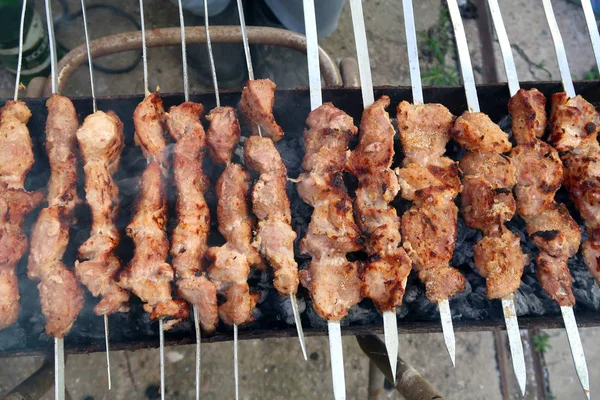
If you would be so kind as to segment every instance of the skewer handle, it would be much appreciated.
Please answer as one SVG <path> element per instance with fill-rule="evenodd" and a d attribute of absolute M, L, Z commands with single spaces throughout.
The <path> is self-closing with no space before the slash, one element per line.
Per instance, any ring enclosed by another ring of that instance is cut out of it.
<path fill-rule="evenodd" d="M 193 305 L 193 311 L 194 325 L 196 337 L 196 348 L 195 361 L 196 395 L 196 400 L 200 400 L 200 393 L 201 371 L 201 333 L 199 321 L 199 314 L 197 305 Z"/>
<path fill-rule="evenodd" d="M 109 350 L 109 333 L 108 316 L 105 314 L 103 317 L 104 322 L 105 338 L 106 361 L 107 371 L 108 390 L 110 391 L 112 388 L 111 370 Z"/>
<path fill-rule="evenodd" d="M 550 0 L 542 0 L 546 17 L 553 40 L 558 63 L 559 68 L 564 89 L 568 97 L 573 97 L 576 95 L 571 75 L 565 48 L 562 38 L 554 13 L 552 5 Z"/>
<path fill-rule="evenodd" d="M 316 23 L 314 0 L 303 0 L 303 4 L 305 27 L 307 54 L 311 110 L 315 109 L 322 105 L 321 79 L 319 63 L 318 42 L 318 37 Z"/>
<path fill-rule="evenodd" d="M 165 372 L 164 365 L 165 367 L 164 358 L 164 334 L 163 319 L 159 319 L 159 341 L 160 347 L 159 351 L 160 363 L 160 392 L 161 400 L 165 400 L 165 389 L 166 391 L 165 382 Z"/>
<path fill-rule="evenodd" d="M 488 0 L 488 5 L 500 46 L 506 75 L 510 93 L 511 96 L 515 96 L 520 87 L 516 67 L 510 43 L 503 20 L 498 0 Z"/>
<path fill-rule="evenodd" d="M 362 0 L 350 0 L 350 4 L 357 55 L 363 102 L 364 109 L 366 108 L 374 102 L 374 95 L 370 63 L 363 11 Z"/>
<path fill-rule="evenodd" d="M 479 112 L 480 110 L 474 75 L 465 32 L 459 8 L 456 0 L 448 0 L 448 6 L 452 23 L 458 51 L 459 59 L 468 108 L 470 112 Z"/>
<path fill-rule="evenodd" d="M 412 0 L 402 0 L 403 4 L 404 22 L 406 35 L 409 64 L 409 69 L 411 81 L 413 100 L 414 105 L 425 103 L 424 102 L 419 61 L 418 47 Z"/>
<path fill-rule="evenodd" d="M 591 2 L 590 0 L 582 0 L 581 2 L 583 9 L 594 53 L 596 59 L 597 67 L 600 72 L 600 35 Z"/>

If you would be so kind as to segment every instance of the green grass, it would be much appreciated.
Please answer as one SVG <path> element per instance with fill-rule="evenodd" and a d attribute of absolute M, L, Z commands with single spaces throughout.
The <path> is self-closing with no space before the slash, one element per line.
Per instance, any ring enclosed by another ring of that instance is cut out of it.
<path fill-rule="evenodd" d="M 534 335 L 533 338 L 534 345 L 535 349 L 535 351 L 539 352 L 544 355 L 546 351 L 548 351 L 552 347 L 549 342 L 549 336 L 545 334 L 542 334 L 538 335 Z"/>
<path fill-rule="evenodd" d="M 419 32 L 420 45 L 419 46 L 421 52 L 428 60 L 431 65 L 429 69 L 425 70 L 422 75 L 422 80 L 425 85 L 444 86 L 458 85 L 460 81 L 455 67 L 446 64 L 446 56 L 448 52 L 454 49 L 454 43 L 450 35 L 451 25 L 448 9 L 446 6 L 440 8 L 439 17 L 437 23 L 426 31 Z"/>

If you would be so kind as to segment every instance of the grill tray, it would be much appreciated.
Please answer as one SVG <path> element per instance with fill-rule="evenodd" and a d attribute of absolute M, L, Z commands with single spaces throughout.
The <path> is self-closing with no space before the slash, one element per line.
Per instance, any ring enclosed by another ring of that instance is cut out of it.
<path fill-rule="evenodd" d="M 472 258 L 472 246 L 480 237 L 477 232 L 466 227 L 459 217 L 459 234 L 453 263 L 468 279 L 467 289 L 450 301 L 456 331 L 505 329 L 500 301 L 485 300 L 485 282 L 474 269 Z M 123 122 L 126 144 L 117 178 L 121 194 L 121 210 L 118 222 L 123 237 L 117 251 L 125 264 L 132 256 L 132 243 L 123 232 L 130 218 L 139 178 L 147 162 L 133 142 L 133 111 L 143 96 L 124 96 L 98 99 L 98 110 L 115 110 Z M 25 258 L 17 267 L 22 308 L 18 323 L 0 332 L 0 356 L 31 355 L 51 352 L 53 341 L 44 334 L 44 318 L 41 314 L 36 283 L 27 279 Z M 509 226 L 521 235 L 524 251 L 533 253 L 532 260 L 525 268 L 523 283 L 516 296 L 516 303 L 521 329 L 562 327 L 559 307 L 545 294 L 537 282 L 534 269 L 535 248 L 524 233 L 524 223 L 516 216 Z M 309 93 L 306 89 L 276 91 L 274 112 L 276 119 L 287 134 L 278 145 L 288 169 L 288 175 L 293 178 L 301 172 L 300 164 L 304 151 L 302 133 L 309 110 Z M 272 286 L 266 273 L 256 273 L 251 278 L 251 287 L 264 293 L 257 308 L 257 321 L 239 331 L 240 340 L 249 339 L 296 336 L 289 299 L 281 299 Z M 109 316 L 111 350 L 158 347 L 158 323 L 149 321 L 137 298 L 132 298 L 132 310 L 126 314 Z M 403 307 L 398 309 L 399 327 L 400 332 L 437 332 L 441 330 L 437 308 L 426 300 L 423 287 L 412 273 L 409 279 Z M 579 326 L 600 326 L 600 292 L 579 254 L 568 263 L 574 278 L 573 290 L 577 300 L 576 313 Z M 88 294 L 81 314 L 65 340 L 65 350 L 70 353 L 104 351 L 103 320 L 92 312 L 97 301 Z M 43 147 L 46 116 L 45 99 L 27 99 L 27 103 L 33 114 L 29 125 L 37 161 L 26 182 L 27 189 L 45 188 L 49 175 L 48 161 Z M 504 128 L 510 127 L 507 111 L 509 92 L 505 83 L 478 86 L 481 109 Z M 342 321 L 344 334 L 382 333 L 382 318 L 367 299 L 351 310 L 349 317 Z M 323 101 L 330 101 L 353 117 L 358 127 L 362 110 L 360 89 L 324 89 Z M 424 88 L 425 102 L 443 103 L 457 116 L 467 108 L 463 87 Z M 78 220 L 71 232 L 71 242 L 65 257 L 66 265 L 73 265 L 77 248 L 89 235 L 90 218 L 87 206 L 83 205 L 76 210 Z M 301 287 L 299 300 L 303 325 L 306 336 L 327 334 L 326 324 L 314 312 L 307 292 Z M 288 183 L 288 192 L 292 205 L 293 225 L 300 238 L 304 235 L 311 210 L 298 196 L 293 185 Z M 165 333 L 165 340 L 168 345 L 194 343 L 193 324 L 188 321 Z M 376 97 L 385 94 L 391 97 L 393 109 L 388 110 L 393 118 L 398 102 L 412 99 L 410 87 L 378 87 Z M 600 104 L 600 81 L 575 83 L 576 91 L 592 103 Z M 223 241 L 216 229 L 216 198 L 213 191 L 206 194 L 212 216 L 210 245 L 220 245 Z M 205 342 L 232 340 L 233 334 L 231 327 L 220 324 L 216 334 L 202 337 Z M 546 82 L 521 85 L 525 88 L 535 87 L 548 96 L 563 89 L 559 82 Z M 80 121 L 92 111 L 91 98 L 73 98 Z M 215 106 L 213 94 L 194 94 L 190 100 L 203 103 L 208 111 Z M 221 99 L 223 105 L 236 105 L 240 97 L 240 92 L 222 92 Z M 165 108 L 183 102 L 183 94 L 164 94 Z M 206 161 L 204 169 L 214 183 L 222 170 Z M 566 203 L 577 221 L 582 222 L 562 189 L 557 195 L 557 200 Z M 463 153 L 454 142 L 448 145 L 448 155 L 457 160 Z M 174 192 L 170 189 L 170 230 L 174 223 Z M 395 204 L 401 213 L 411 205 L 399 198 Z M 394 165 L 399 165 L 402 158 L 401 149 L 398 142 Z M 29 231 L 37 216 L 37 212 L 27 218 L 26 225 Z M 298 255 L 297 246 L 295 251 L 302 269 L 309 261 Z M 80 167 L 79 190 L 83 199 L 83 175 Z"/>

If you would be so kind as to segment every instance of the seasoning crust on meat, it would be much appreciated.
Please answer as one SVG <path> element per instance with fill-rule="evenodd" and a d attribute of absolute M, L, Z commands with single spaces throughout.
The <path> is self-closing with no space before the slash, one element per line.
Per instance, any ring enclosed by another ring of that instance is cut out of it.
<path fill-rule="evenodd" d="M 456 120 L 450 132 L 453 138 L 463 147 L 469 151 L 458 164 L 463 174 L 463 185 L 461 208 L 466 224 L 471 228 L 480 230 L 484 237 L 476 243 L 474 250 L 474 262 L 478 271 L 486 280 L 487 295 L 489 299 L 504 298 L 518 290 L 525 263 L 525 257 L 520 246 L 520 238 L 505 226 L 505 222 L 511 220 L 516 211 L 516 202 L 511 191 L 516 182 L 515 165 L 501 153 L 510 151 L 512 147 L 507 135 L 483 113 L 474 113 L 466 112 Z"/>
<path fill-rule="evenodd" d="M 383 95 L 380 99 L 364 110 L 361 121 L 358 147 L 352 151 L 346 167 L 358 180 L 358 187 L 354 204 L 356 220 L 364 238 L 364 246 L 369 258 L 362 273 L 362 296 L 371 298 L 382 313 L 402 304 L 407 278 L 411 268 L 411 261 L 402 245 L 400 230 L 400 219 L 391 204 L 400 189 L 398 181 L 390 167 L 394 156 L 394 140 L 395 132 L 385 108 L 391 103 L 389 97 Z"/>
<path fill-rule="evenodd" d="M 79 279 L 90 291 L 95 296 L 103 296 L 94 310 L 98 316 L 128 311 L 129 293 L 118 286 L 116 279 L 122 264 L 114 252 L 120 240 L 120 234 L 115 224 L 119 209 L 119 190 L 113 179 L 113 174 L 117 171 L 122 150 L 124 146 L 123 126 L 119 118 L 111 110 L 107 113 L 99 111 L 87 117 L 77 132 L 77 138 L 84 165 L 86 200 L 91 210 L 92 218 L 91 235 L 80 247 L 78 253 L 79 261 L 75 263 L 75 271 Z"/>
<path fill-rule="evenodd" d="M 46 124 L 46 149 L 49 159 L 51 172 L 47 196 L 48 207 L 42 210 L 33 229 L 28 264 L 28 278 L 40 281 L 38 285 L 42 312 L 46 318 L 46 334 L 56 338 L 63 338 L 70 329 L 83 306 L 83 292 L 73 272 L 62 261 L 63 256 L 69 242 L 69 231 L 74 219 L 74 209 L 79 200 L 76 191 L 77 182 L 76 159 L 76 134 L 78 127 L 78 120 L 73 104 L 68 98 L 54 94 L 47 100 L 48 116 Z"/>
<path fill-rule="evenodd" d="M 453 200 L 461 190 L 461 184 L 456 163 L 448 158 L 443 156 L 453 121 L 453 116 L 443 105 L 436 104 L 412 105 L 404 100 L 397 107 L 397 122 L 404 153 L 403 167 L 396 170 L 402 197 L 413 202 L 411 208 L 402 215 L 401 226 L 404 241 L 403 246 L 412 261 L 412 266 L 418 273 L 419 278 L 425 285 L 427 298 L 434 303 L 448 299 L 464 289 L 466 280 L 457 269 L 450 266 L 457 235 L 457 218 L 458 210 Z"/>
<path fill-rule="evenodd" d="M 307 120 L 308 129 L 303 132 L 306 150 L 302 165 L 305 171 L 298 178 L 297 189 L 301 198 L 314 208 L 306 235 L 301 242 L 301 252 L 313 257 L 307 269 L 300 271 L 300 281 L 309 291 L 317 314 L 327 320 L 338 321 L 348 314 L 348 309 L 361 300 L 361 282 L 358 262 L 348 262 L 346 254 L 361 249 L 360 231 L 354 220 L 352 202 L 347 193 L 341 173 L 347 161 L 348 142 L 358 133 L 352 118 L 328 102 L 309 113 Z"/>
<path fill-rule="evenodd" d="M 239 108 L 248 121 L 251 130 L 253 135 L 258 135 L 258 126 L 260 126 L 263 136 L 271 139 L 275 142 L 279 141 L 285 135 L 282 129 L 276 122 L 273 115 L 274 94 L 277 86 L 270 79 L 262 79 L 260 80 L 249 80 L 243 89 Z"/>
<path fill-rule="evenodd" d="M 291 228 L 291 218 L 290 203 L 286 193 L 287 171 L 279 153 L 275 147 L 271 139 L 252 136 L 244 142 L 244 158 L 249 168 L 259 173 L 260 177 L 254 186 L 252 193 L 253 212 L 258 220 L 253 245 L 274 269 L 274 277 L 273 284 L 281 296 L 287 296 L 296 293 L 299 284 L 298 271 L 298 266 L 294 258 L 294 242 L 297 236 L 296 232 Z"/>
<path fill-rule="evenodd" d="M 600 117 L 594 106 L 579 96 L 568 98 L 565 93 L 559 93 L 552 96 L 551 103 L 551 117 L 549 122 L 550 134 L 548 140 L 559 153 L 562 161 L 564 177 L 564 185 L 584 221 L 588 237 L 582 244 L 583 258 L 592 276 L 600 283 L 600 146 L 597 138 L 600 125 Z M 555 282 L 551 282 L 553 289 L 557 288 L 560 298 L 567 297 L 571 302 L 564 302 L 567 304 L 574 303 L 570 289 L 570 275 L 562 271 L 562 265 L 557 267 L 551 260 L 546 260 L 546 268 L 557 271 Z M 572 243 L 564 248 L 563 253 L 573 255 L 577 250 L 578 243 L 574 228 L 569 225 L 555 227 L 559 233 L 551 242 Z"/>
<path fill-rule="evenodd" d="M 17 321 L 20 311 L 18 283 L 16 267 L 28 248 L 28 239 L 23 230 L 24 218 L 43 201 L 43 196 L 42 192 L 30 192 L 24 189 L 24 181 L 34 162 L 32 143 L 27 125 L 32 114 L 23 101 L 8 101 L 0 110 L 0 175 L 0 294 L 0 330 L 12 325 Z"/>
<path fill-rule="evenodd" d="M 167 216 L 167 202 L 164 176 L 168 169 L 164 134 L 165 126 L 165 115 L 159 93 L 155 92 L 147 96 L 137 107 L 134 113 L 135 141 L 141 148 L 149 163 L 141 178 L 139 195 L 134 216 L 127 228 L 127 235 L 134 241 L 134 256 L 120 276 L 119 284 L 122 288 L 130 290 L 144 302 L 144 310 L 150 314 L 150 319 L 167 319 L 163 329 L 168 330 L 188 316 L 188 304 L 183 300 L 172 300 L 171 285 L 175 274 L 172 266 L 166 262 L 169 252 L 169 243 L 166 232 Z"/>
<path fill-rule="evenodd" d="M 204 129 L 200 121 L 204 108 L 201 104 L 186 102 L 178 106 L 171 107 L 167 116 L 167 126 L 169 133 L 176 143 L 173 149 L 173 163 L 174 179 L 177 192 L 177 226 L 173 229 L 170 252 L 173 267 L 177 276 L 177 288 L 179 296 L 197 307 L 200 321 L 203 330 L 210 333 L 215 331 L 218 323 L 217 293 L 215 286 L 207 277 L 204 260 L 208 248 L 207 241 L 210 230 L 210 213 L 204 197 L 209 182 L 202 169 L 206 141 Z"/>

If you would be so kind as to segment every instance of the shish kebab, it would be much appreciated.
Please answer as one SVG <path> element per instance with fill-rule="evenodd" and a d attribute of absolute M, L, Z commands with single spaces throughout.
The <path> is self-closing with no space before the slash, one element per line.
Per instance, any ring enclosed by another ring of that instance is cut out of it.
<path fill-rule="evenodd" d="M 404 0 L 403 5 L 413 96 L 413 105 L 403 101 L 398 107 L 397 122 L 406 158 L 403 162 L 403 168 L 396 171 L 402 188 L 402 197 L 413 202 L 413 206 L 402 216 L 402 232 L 406 240 L 405 245 L 421 280 L 425 283 L 427 296 L 434 302 L 438 303 L 446 347 L 454 366 L 455 362 L 455 340 L 448 298 L 464 288 L 465 281 L 458 271 L 449 267 L 455 245 L 457 228 L 457 209 L 453 200 L 461 189 L 461 185 L 455 163 L 443 156 L 453 117 L 446 108 L 438 104 L 423 104 L 423 99 L 412 0 Z M 427 240 L 418 240 L 422 235 L 426 236 Z M 445 229 L 436 229 L 439 224 Z"/>
<path fill-rule="evenodd" d="M 361 286 L 358 263 L 347 261 L 347 254 L 361 249 L 360 231 L 354 220 L 352 202 L 347 192 L 342 174 L 348 158 L 348 144 L 358 133 L 351 117 L 331 103 L 322 104 L 321 81 L 319 65 L 318 46 L 314 0 L 303 0 L 307 44 L 307 56 L 309 76 L 311 111 L 306 121 L 308 128 L 304 131 L 305 155 L 302 164 L 304 171 L 298 178 L 297 189 L 300 197 L 314 208 L 306 235 L 301 242 L 301 252 L 312 257 L 306 270 L 299 271 L 301 282 L 309 291 L 316 313 L 328 322 L 328 330 L 334 398 L 338 400 L 346 398 L 343 355 L 340 320 L 348 314 L 348 309 L 361 301 Z"/>
<path fill-rule="evenodd" d="M 64 365 L 64 337 L 71 328 L 83 306 L 83 291 L 78 282 L 74 272 L 65 265 L 62 260 L 70 238 L 69 229 L 74 220 L 74 210 L 79 201 L 76 188 L 77 184 L 76 133 L 79 126 L 76 112 L 71 100 L 57 93 L 56 50 L 50 0 L 45 0 L 51 62 L 51 78 L 52 95 L 47 101 L 48 115 L 46 123 L 46 141 L 45 145 L 50 165 L 50 179 L 48 183 L 47 201 L 48 205 L 40 213 L 32 231 L 30 251 L 27 269 L 29 279 L 41 281 L 38 285 L 42 312 L 46 318 L 46 333 L 54 338 L 55 368 L 55 400 L 64 400 L 65 396 Z"/>
<path fill-rule="evenodd" d="M 90 237 L 78 249 L 78 259 L 75 263 L 75 271 L 78 278 L 94 296 L 102 298 L 94 309 L 95 313 L 103 316 L 104 321 L 108 390 L 112 388 L 109 351 L 108 316 L 117 312 L 129 312 L 129 293 L 117 285 L 117 278 L 121 268 L 121 260 L 113 253 L 120 240 L 120 234 L 115 222 L 119 211 L 119 190 L 113 178 L 119 166 L 120 158 L 124 145 L 123 125 L 118 116 L 112 111 L 105 112 L 97 110 L 94 84 L 93 67 L 90 48 L 86 13 L 85 0 L 81 0 L 84 31 L 88 58 L 93 114 L 87 116 L 76 134 L 84 165 L 86 201 L 90 207 L 92 220 Z"/>
<path fill-rule="evenodd" d="M 304 359 L 307 360 L 306 347 L 296 297 L 299 282 L 298 273 L 298 266 L 295 260 L 293 243 L 297 236 L 291 226 L 291 216 L 289 200 L 286 193 L 287 171 L 276 148 L 262 139 L 251 138 L 249 145 L 245 146 L 248 166 L 261 174 L 252 194 L 253 212 L 259 220 L 255 237 L 252 244 L 266 260 L 274 270 L 274 285 L 281 296 L 289 296 L 299 341 Z M 238 10 L 249 80 L 243 91 L 239 107 L 250 124 L 252 133 L 262 138 L 263 134 L 274 143 L 281 139 L 285 133 L 276 122 L 272 113 L 274 98 L 275 84 L 269 80 L 254 81 L 254 73 L 246 29 L 242 0 L 237 0 Z M 266 205 L 264 196 L 273 196 L 275 208 Z M 271 156 L 274 165 L 267 166 L 259 159 Z M 258 154 L 259 147 L 269 154 Z M 284 236 L 283 243 L 278 242 Z"/>
<path fill-rule="evenodd" d="M 0 291 L 3 295 L 0 299 L 0 331 L 17 322 L 20 311 L 18 283 L 16 267 L 28 248 L 28 239 L 23 230 L 23 223 L 26 215 L 39 206 L 43 200 L 43 193 L 39 191 L 29 192 L 24 187 L 25 179 L 34 164 L 34 157 L 32 143 L 27 124 L 32 115 L 26 104 L 18 99 L 22 58 L 24 20 L 27 2 L 23 0 L 20 28 L 18 60 L 14 95 L 13 101 L 6 102 L 0 110 L 0 148 L 4 149 L 0 155 L 0 259 Z"/>
<path fill-rule="evenodd" d="M 218 325 L 217 292 L 214 283 L 207 278 L 205 258 L 208 247 L 207 242 L 210 229 L 210 212 L 204 196 L 210 183 L 203 172 L 202 166 L 206 148 L 206 135 L 200 119 L 205 108 L 200 104 L 189 101 L 189 87 L 184 20 L 182 2 L 178 1 L 180 22 L 184 103 L 180 105 L 171 107 L 167 115 L 166 125 L 171 138 L 177 142 L 173 148 L 173 169 L 174 181 L 177 193 L 177 224 L 172 233 L 171 248 L 172 264 L 176 274 L 178 295 L 193 305 L 193 315 L 196 338 L 195 367 L 195 385 L 196 399 L 200 399 L 201 335 L 200 324 L 205 332 L 212 333 Z"/>
<path fill-rule="evenodd" d="M 425 284 L 427 297 L 431 301 L 438 304 L 446 346 L 453 364 L 455 364 L 455 341 L 448 299 L 460 291 L 464 290 L 466 280 L 456 269 L 449 266 L 456 243 L 458 210 L 453 200 L 462 189 L 457 166 L 455 162 L 444 156 L 446 144 L 449 140 L 454 117 L 442 104 L 424 104 L 423 99 L 416 34 L 413 11 L 412 0 L 403 0 L 403 6 L 412 88 L 413 104 L 403 101 L 397 106 L 397 123 L 404 154 L 403 167 L 396 170 L 401 188 L 401 194 L 404 199 L 414 202 L 412 206 L 402 217 L 402 233 L 405 239 L 405 246 L 421 281 Z"/>
<path fill-rule="evenodd" d="M 144 310 L 149 313 L 151 320 L 159 319 L 160 397 L 165 400 L 164 354 L 164 332 L 189 316 L 188 304 L 183 300 L 173 300 L 170 286 L 176 275 L 172 266 L 166 262 L 169 252 L 169 242 L 166 231 L 167 217 L 166 178 L 168 171 L 168 159 L 166 151 L 165 130 L 165 113 L 158 89 L 152 94 L 148 89 L 147 52 L 145 30 L 143 0 L 139 0 L 142 37 L 143 71 L 145 98 L 136 108 L 133 117 L 135 129 L 134 140 L 141 149 L 148 163 L 140 182 L 140 191 L 133 219 L 125 230 L 134 243 L 134 255 L 127 267 L 120 275 L 119 285 L 123 288 L 130 290 L 142 300 Z"/>
<path fill-rule="evenodd" d="M 521 338 L 519 331 L 514 300 L 514 292 L 519 288 L 525 262 L 525 257 L 520 245 L 520 238 L 506 227 L 505 222 L 510 221 L 516 212 L 516 202 L 511 190 L 516 185 L 516 174 L 515 165 L 502 154 L 511 151 L 512 145 L 507 136 L 486 114 L 479 112 L 479 103 L 464 28 L 456 0 L 449 0 L 448 5 L 454 29 L 469 110 L 464 112 L 455 122 L 450 134 L 467 152 L 460 162 L 459 166 L 463 173 L 463 187 L 461 203 L 461 211 L 468 226 L 481 231 L 484 236 L 474 246 L 474 263 L 479 273 L 486 278 L 487 295 L 488 299 L 501 299 L 511 351 L 513 366 L 521 392 L 524 396 L 526 388 L 526 371 Z"/>
<path fill-rule="evenodd" d="M 527 91 L 519 88 L 519 82 L 510 44 L 497 0 L 488 0 L 491 13 L 499 41 L 510 91 L 512 96 L 508 106 L 511 117 L 513 135 L 518 145 L 512 151 L 510 156 L 516 168 L 516 184 L 517 211 L 526 222 L 527 231 L 540 252 L 537 258 L 537 274 L 544 291 L 560 305 L 575 365 L 581 383 L 589 398 L 589 388 L 587 366 L 572 309 L 575 301 L 571 288 L 572 280 L 566 261 L 578 251 L 581 238 L 581 233 L 579 227 L 563 205 L 554 202 L 554 195 L 563 182 L 563 174 L 568 174 L 567 169 L 562 167 L 558 152 L 540 139 L 544 134 L 546 126 L 545 97 L 535 89 Z M 568 189 L 568 182 L 564 182 Z"/>
<path fill-rule="evenodd" d="M 580 213 L 589 236 L 582 246 L 584 261 L 598 283 L 598 249 L 600 249 L 597 232 L 598 225 L 597 192 L 599 174 L 595 165 L 600 161 L 600 148 L 597 142 L 597 136 L 600 119 L 595 108 L 581 97 L 576 95 L 563 42 L 550 1 L 543 0 L 544 9 L 553 40 L 562 81 L 565 92 L 553 95 L 552 99 L 548 141 L 558 151 L 563 164 L 564 184 Z M 573 311 L 574 299 L 565 296 L 570 293 L 570 275 L 563 273 L 564 282 L 555 282 L 554 290 L 559 292 L 560 298 L 552 297 L 559 302 L 576 370 L 583 389 L 588 399 L 590 398 L 589 375 L 580 336 Z M 597 42 L 597 35 L 591 35 L 592 41 Z M 548 267 L 560 270 L 556 264 Z M 569 289 L 567 293 L 565 287 Z"/>
<path fill-rule="evenodd" d="M 400 219 L 395 209 L 390 204 L 395 198 L 400 190 L 400 186 L 391 166 L 394 154 L 394 140 L 395 132 L 386 109 L 390 103 L 389 96 L 383 96 L 375 102 L 362 4 L 362 0 L 351 0 L 350 2 L 359 69 L 364 111 L 361 119 L 358 144 L 349 157 L 346 168 L 358 181 L 358 187 L 355 193 L 354 210 L 357 224 L 364 239 L 364 248 L 369 257 L 361 274 L 362 286 L 362 295 L 372 299 L 383 316 L 384 324 L 384 337 L 392 374 L 395 381 L 398 356 L 398 334 L 396 308 L 401 306 L 412 263 L 403 246 L 400 228 Z"/>

